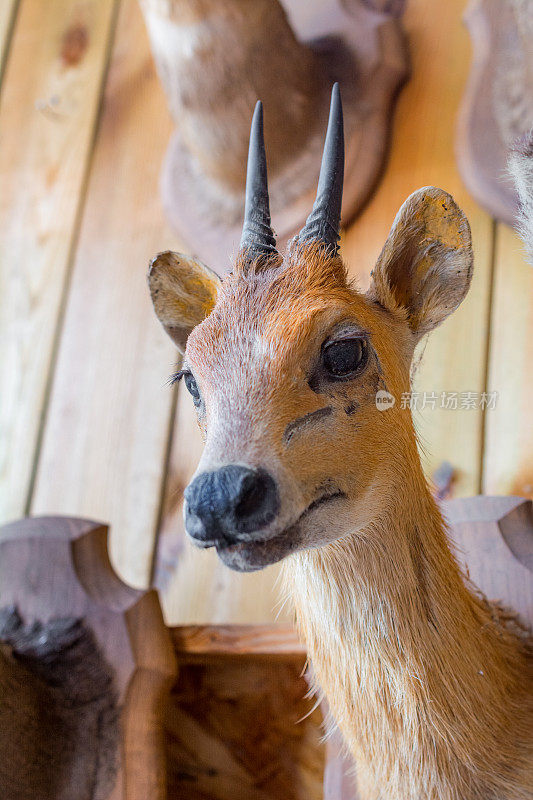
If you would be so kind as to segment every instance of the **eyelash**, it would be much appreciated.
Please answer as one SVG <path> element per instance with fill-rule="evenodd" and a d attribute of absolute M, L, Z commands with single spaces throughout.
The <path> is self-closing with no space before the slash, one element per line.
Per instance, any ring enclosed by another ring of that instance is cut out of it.
<path fill-rule="evenodd" d="M 171 388 L 173 386 L 180 381 L 185 374 L 186 374 L 187 370 L 181 369 L 170 376 L 168 380 L 168 384 Z"/>

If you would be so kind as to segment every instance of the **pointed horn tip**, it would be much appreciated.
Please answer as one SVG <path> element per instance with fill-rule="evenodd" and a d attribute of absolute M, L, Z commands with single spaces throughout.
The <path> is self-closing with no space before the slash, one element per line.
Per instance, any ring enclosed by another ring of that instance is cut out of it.
<path fill-rule="evenodd" d="M 341 116 L 343 111 L 342 104 L 342 100 L 339 83 L 335 82 L 333 85 L 331 95 L 331 102 L 330 106 L 332 111 L 335 107 L 339 109 Z"/>
<path fill-rule="evenodd" d="M 259 118 L 262 122 L 263 112 L 263 105 L 261 100 L 257 100 L 255 106 L 254 105 L 253 119 Z"/>
<path fill-rule="evenodd" d="M 262 101 L 258 100 L 255 105 L 252 117 L 250 129 L 250 147 L 255 146 L 255 143 L 259 141 L 264 145 L 263 138 L 263 106 Z"/>

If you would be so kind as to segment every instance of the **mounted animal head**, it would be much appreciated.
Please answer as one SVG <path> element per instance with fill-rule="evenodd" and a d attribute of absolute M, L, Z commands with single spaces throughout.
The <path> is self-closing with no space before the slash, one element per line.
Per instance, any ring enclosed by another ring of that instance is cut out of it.
<path fill-rule="evenodd" d="M 448 194 L 431 186 L 416 191 L 401 207 L 377 263 L 369 291 L 361 294 L 349 281 L 338 249 L 344 158 L 342 110 L 339 89 L 334 87 L 316 201 L 305 226 L 283 257 L 277 251 L 270 223 L 261 105 L 257 105 L 252 122 L 248 166 L 244 225 L 240 250 L 232 273 L 223 280 L 188 256 L 167 252 L 154 258 L 148 279 L 156 314 L 185 357 L 180 372 L 195 405 L 206 444 L 199 466 L 185 493 L 185 520 L 188 533 L 199 547 L 215 546 L 223 562 L 237 570 L 257 570 L 299 549 L 318 547 L 368 527 L 402 492 L 411 475 L 420 468 L 410 411 L 398 401 L 409 388 L 411 361 L 416 343 L 450 314 L 467 294 L 472 272 L 471 236 L 467 219 Z M 390 394 L 397 401 L 382 408 Z"/>

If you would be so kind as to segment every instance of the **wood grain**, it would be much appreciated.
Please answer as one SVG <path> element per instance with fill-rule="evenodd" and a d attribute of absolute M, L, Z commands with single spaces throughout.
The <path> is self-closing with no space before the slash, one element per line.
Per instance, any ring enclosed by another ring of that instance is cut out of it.
<path fill-rule="evenodd" d="M 364 287 L 368 283 L 370 274 L 399 206 L 410 193 L 421 186 L 435 185 L 451 193 L 468 217 L 472 230 L 475 259 L 474 277 L 469 294 L 463 305 L 429 339 L 414 387 L 417 392 L 465 391 L 482 392 L 484 385 L 489 306 L 492 240 L 492 222 L 466 192 L 456 166 L 453 147 L 456 114 L 470 62 L 470 43 L 460 17 L 465 5 L 464 0 L 454 0 L 447 5 L 445 15 L 437 5 L 419 0 L 411 0 L 407 6 L 403 21 L 409 38 L 412 61 L 412 77 L 399 98 L 393 131 L 393 145 L 387 170 L 372 202 L 346 234 L 343 245 L 344 256 Z M 441 462 L 448 461 L 454 466 L 456 474 L 454 490 L 458 496 L 479 492 L 482 430 L 482 410 L 453 410 L 427 408 L 414 414 L 422 445 L 422 455 L 427 474 L 431 475 Z"/>
<path fill-rule="evenodd" d="M 35 0 L 21 0 L 10 48 L 0 103 L 0 157 L 1 283 L 0 338 L 4 343 L 0 371 L 0 437 L 3 445 L 0 460 L 0 521 L 22 515 L 27 502 L 59 318 L 93 137 L 112 26 L 115 2 L 96 0 L 90 4 L 80 0 L 54 0 L 53 4 Z"/>
<path fill-rule="evenodd" d="M 179 656 L 201 655 L 206 656 L 240 655 L 295 656 L 304 656 L 306 651 L 293 626 L 285 624 L 261 625 L 212 625 L 182 626 L 171 628 L 174 647 Z"/>
<path fill-rule="evenodd" d="M 139 587 L 148 583 L 172 406 L 172 392 L 165 383 L 173 367 L 174 350 L 154 318 L 146 282 L 148 262 L 155 252 L 178 245 L 165 228 L 157 192 L 158 165 L 170 131 L 170 122 L 150 55 L 141 13 L 135 0 L 127 0 L 121 9 L 76 255 L 39 461 L 32 507 L 33 513 L 71 513 L 109 519 L 112 525 L 111 549 L 113 561 L 122 576 Z"/>
<path fill-rule="evenodd" d="M 517 235 L 503 223 L 497 226 L 495 257 L 494 293 L 491 312 L 489 373 L 488 386 L 498 393 L 496 408 L 486 414 L 483 491 L 492 494 L 513 494 L 533 498 L 533 428 L 531 412 L 531 400 L 533 385 L 531 366 L 533 357 L 533 270 L 525 260 L 523 244 Z"/>

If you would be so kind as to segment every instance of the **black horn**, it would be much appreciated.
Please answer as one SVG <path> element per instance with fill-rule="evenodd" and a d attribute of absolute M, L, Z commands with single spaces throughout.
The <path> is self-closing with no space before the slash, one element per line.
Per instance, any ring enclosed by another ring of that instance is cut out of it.
<path fill-rule="evenodd" d="M 298 237 L 299 242 L 314 240 L 322 242 L 328 248 L 332 255 L 337 255 L 339 250 L 338 241 L 340 237 L 340 226 L 344 170 L 344 138 L 342 105 L 338 83 L 335 83 L 332 90 L 329 119 L 320 172 L 316 197 L 312 211 Z"/>
<path fill-rule="evenodd" d="M 263 111 L 262 104 L 259 100 L 255 107 L 251 125 L 246 183 L 244 221 L 240 245 L 241 250 L 246 250 L 250 261 L 262 257 L 266 257 L 277 254 L 276 241 L 272 230 L 269 205 L 266 158 L 263 131 Z"/>

